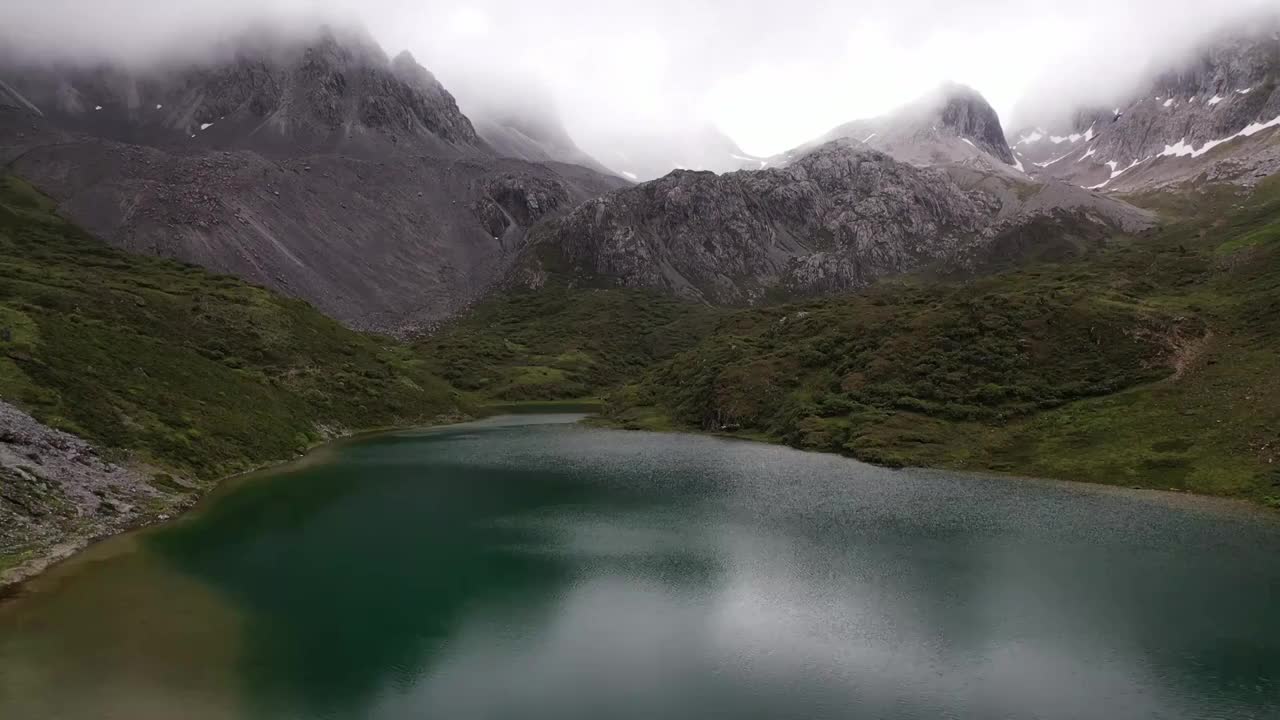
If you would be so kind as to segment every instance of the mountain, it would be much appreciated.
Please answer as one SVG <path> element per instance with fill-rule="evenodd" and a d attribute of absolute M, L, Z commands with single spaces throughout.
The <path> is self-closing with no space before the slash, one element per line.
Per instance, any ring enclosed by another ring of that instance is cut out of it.
<path fill-rule="evenodd" d="M 475 124 L 479 135 L 501 156 L 535 162 L 556 162 L 578 165 L 602 174 L 617 175 L 577 146 L 558 119 L 520 115 L 518 116 L 479 117 Z"/>
<path fill-rule="evenodd" d="M 731 312 L 692 347 L 678 349 L 610 396 L 607 413 L 615 422 L 633 428 L 732 432 L 889 465 L 944 467 L 1249 498 L 1280 510 L 1280 451 L 1275 442 L 1280 417 L 1280 226 L 1280 178 L 1273 177 L 1252 189 L 1224 188 L 1201 194 L 1165 191 L 1149 196 L 1171 209 L 1159 229 L 1133 242 L 1118 242 L 1069 262 L 1036 264 L 962 283 L 886 282 L 859 292 Z"/>
<path fill-rule="evenodd" d="M 845 123 L 813 141 L 770 159 L 766 164 L 772 168 L 785 167 L 825 143 L 836 141 L 882 152 L 905 164 L 938 170 L 963 189 L 977 189 L 1001 197 L 1002 221 L 1008 221 L 1009 212 L 1049 214 L 1083 208 L 1103 216 L 1126 218 L 1116 226 L 1133 228 L 1131 219 L 1143 215 L 1141 210 L 1122 207 L 1070 182 L 1043 175 L 1033 177 L 1005 140 L 1003 126 L 997 113 L 981 94 L 966 86 L 948 82 L 919 99 L 884 116 Z"/>
<path fill-rule="evenodd" d="M 606 175 L 617 175 L 579 147 L 568 132 L 549 92 L 541 89 L 533 79 L 518 84 L 508 78 L 472 78 L 470 82 L 487 87 L 484 96 L 472 98 L 468 106 L 468 115 L 472 120 L 478 134 L 498 155 L 533 162 L 555 162 L 579 165 Z"/>
<path fill-rule="evenodd" d="M 758 169 L 768 165 L 768 159 L 754 156 L 745 152 L 730 138 L 715 127 L 707 125 L 692 125 L 688 129 L 656 131 L 650 133 L 636 132 L 612 135 L 596 155 L 604 164 L 623 176 L 634 181 L 643 181 L 658 178 L 678 169 L 723 173 L 743 169 Z"/>
<path fill-rule="evenodd" d="M 196 263 L 306 300 L 351 327 L 404 332 L 431 325 L 469 305 L 505 273 L 531 224 L 626 183 L 621 179 L 574 165 L 503 158 L 480 137 L 447 90 L 406 52 L 390 59 L 362 33 L 324 29 L 304 38 L 245 36 L 213 59 L 158 68 L 5 65 L 0 68 L 0 162 L 59 201 L 61 212 L 103 239 L 124 249 Z"/>
<path fill-rule="evenodd" d="M 304 303 L 190 265 L 123 252 L 99 241 L 57 215 L 55 203 L 12 176 L 3 175 L 0 186 L 0 586 L 105 535 L 169 516 L 186 507 L 223 477 L 296 456 L 312 444 L 359 429 L 429 422 L 465 411 L 465 401 L 402 344 L 349 330 Z"/>
<path fill-rule="evenodd" d="M 1013 141 L 1016 155 L 1034 176 L 1061 179 L 1089 188 L 1132 192 L 1193 180 L 1233 182 L 1250 185 L 1280 169 L 1280 20 L 1214 36 L 1187 61 L 1164 70 L 1125 101 L 1113 107 L 1077 111 L 1065 127 L 1053 129 L 1029 128 L 1017 133 Z"/>
<path fill-rule="evenodd" d="M 592 199 L 566 216 L 540 224 L 530 236 L 530 247 L 516 272 L 516 283 L 538 287 L 554 276 L 577 283 L 656 288 L 712 303 L 751 303 L 774 297 L 838 292 L 866 285 L 883 276 L 934 267 L 944 272 L 964 272 L 1029 251 L 1052 252 L 1074 244 L 1096 242 L 1116 232 L 1136 232 L 1151 224 L 1150 213 L 1076 189 L 1064 193 L 1059 186 L 1025 183 L 1014 188 L 1005 178 L 970 168 L 955 173 L 908 164 L 857 143 L 832 140 L 777 168 L 727 173 L 676 171 L 663 178 Z"/>
<path fill-rule="evenodd" d="M 783 164 L 815 147 L 834 140 L 849 140 L 890 155 L 902 162 L 926 166 L 981 161 L 989 167 L 999 164 L 1016 166 L 1017 162 L 1006 141 L 999 117 L 982 95 L 969 87 L 957 84 L 946 84 L 916 101 L 885 116 L 844 123 L 818 138 L 771 160 L 771 164 Z"/>
<path fill-rule="evenodd" d="M 208 60 L 138 70 L 107 64 L 89 66 L 9 64 L 3 75 L 11 93 L 27 101 L 10 105 L 36 107 L 46 120 L 59 127 L 117 141 L 177 149 L 246 149 L 291 155 L 304 151 L 378 156 L 392 149 L 451 157 L 487 154 L 486 149 L 448 91 L 406 51 L 392 60 L 362 31 L 326 27 L 309 36 L 286 38 L 259 33 L 247 34 Z"/>
<path fill-rule="evenodd" d="M 890 465 L 939 467 L 1229 496 L 1280 508 L 1280 383 L 1280 176 L 1250 187 L 1161 188 L 1136 200 L 1161 211 L 1159 226 L 1136 237 L 1110 237 L 1084 252 L 1065 253 L 1063 222 L 1029 222 L 1021 238 L 1041 255 L 1019 258 L 1016 244 L 978 246 L 979 254 L 1006 259 L 999 272 L 940 279 L 923 272 L 840 293 L 741 307 L 708 304 L 690 255 L 707 254 L 729 242 L 688 219 L 708 210 L 702 197 L 756 176 L 798 171 L 786 168 L 755 173 L 681 173 L 590 202 L 602 223 L 594 230 L 585 211 L 548 224 L 578 223 L 581 236 L 552 238 L 573 243 L 573 255 L 537 243 L 540 256 L 514 287 L 491 297 L 426 341 L 423 352 L 449 380 L 496 401 L 606 396 L 605 420 L 626 428 L 728 432 Z M 754 223 L 777 217 L 776 196 L 765 193 L 747 214 L 708 217 L 704 224 L 754 243 Z M 905 177 L 932 177 L 945 184 L 950 171 L 908 167 Z M 740 276 L 701 282 L 713 292 L 744 286 Z M 1056 193 L 1061 184 L 1025 185 L 1024 192 Z M 1119 208 L 1117 201 L 1075 188 L 1076 194 Z M 690 302 L 679 304 L 672 287 L 684 287 Z M 624 203 L 634 218 L 618 219 Z M 650 291 L 616 285 L 652 285 Z"/>
<path fill-rule="evenodd" d="M 963 274 L 1006 265 L 1028 256 L 1049 257 L 1077 251 L 1117 233 L 1139 232 L 1153 224 L 1152 213 L 1057 180 L 1035 181 L 1017 166 L 997 114 L 978 92 L 960 85 L 949 85 L 885 117 L 848 123 L 801 147 L 760 163 L 765 168 L 722 173 L 683 171 L 593 199 L 571 213 L 538 226 L 530 235 L 531 246 L 515 272 L 518 284 L 539 286 L 553 276 L 577 283 L 663 289 L 683 297 L 721 304 L 756 303 L 769 299 L 835 293 L 869 285 L 880 277 L 922 270 Z"/>

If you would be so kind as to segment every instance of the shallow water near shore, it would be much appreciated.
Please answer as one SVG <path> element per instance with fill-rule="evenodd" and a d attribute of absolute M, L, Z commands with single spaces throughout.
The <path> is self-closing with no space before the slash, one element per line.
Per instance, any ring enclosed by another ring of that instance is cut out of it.
<path fill-rule="evenodd" d="M 367 437 L 333 446 L 305 461 L 230 484 L 180 521 L 107 541 L 35 582 L 22 597 L 0 607 L 0 718 L 903 718 L 1258 718 L 1280 716 L 1280 527 L 1272 517 L 1067 485 L 870 467 L 847 459 L 712 437 L 615 431 L 574 425 L 577 414 L 502 416 L 464 425 Z"/>

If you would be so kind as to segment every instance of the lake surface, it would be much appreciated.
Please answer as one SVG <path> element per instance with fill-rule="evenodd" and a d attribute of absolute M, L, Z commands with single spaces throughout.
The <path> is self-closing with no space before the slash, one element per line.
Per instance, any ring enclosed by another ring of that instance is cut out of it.
<path fill-rule="evenodd" d="M 335 446 L 291 467 L 231 484 L 179 522 L 107 541 L 35 582 L 27 595 L 0 607 L 0 719 L 124 719 L 672 718 L 1042 718 L 1280 718 L 1280 523 L 1262 514 L 1072 485 L 878 469 L 837 457 L 706 437 L 609 431 L 567 423 L 573 416 L 535 416 L 384 435 Z"/>

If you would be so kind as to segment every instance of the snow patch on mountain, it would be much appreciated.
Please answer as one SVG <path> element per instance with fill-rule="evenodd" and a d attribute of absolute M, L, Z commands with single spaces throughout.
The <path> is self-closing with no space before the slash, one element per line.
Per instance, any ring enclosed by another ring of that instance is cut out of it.
<path fill-rule="evenodd" d="M 1123 169 L 1118 169 L 1118 163 L 1114 161 L 1110 161 L 1106 163 L 1111 169 L 1111 174 L 1109 178 L 1103 182 L 1085 189 L 1096 190 L 1103 189 L 1114 180 L 1138 165 L 1150 159 L 1150 157 L 1145 159 L 1135 160 L 1129 166 Z"/>
<path fill-rule="evenodd" d="M 1063 155 L 1043 163 L 1033 163 L 1038 167 L 1044 168 L 1057 163 L 1065 159 L 1071 155 L 1075 151 L 1071 151 Z"/>
<path fill-rule="evenodd" d="M 1189 157 L 1196 158 L 1204 155 L 1216 147 L 1236 139 L 1250 136 L 1274 127 L 1280 127 L 1280 115 L 1265 123 L 1257 122 L 1253 123 L 1234 135 L 1220 139 L 1207 141 L 1204 145 L 1197 149 L 1184 138 L 1174 145 L 1167 145 L 1158 156 L 1183 157 Z"/>
<path fill-rule="evenodd" d="M 1038 129 L 1030 133 L 1021 137 L 1015 145 L 1032 144 L 1037 142 L 1045 137 L 1045 133 L 1042 130 Z"/>

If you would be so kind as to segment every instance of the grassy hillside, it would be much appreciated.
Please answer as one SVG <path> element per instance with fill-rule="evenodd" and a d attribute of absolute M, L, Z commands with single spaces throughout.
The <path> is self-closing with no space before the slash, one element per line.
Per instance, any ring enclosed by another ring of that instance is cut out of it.
<path fill-rule="evenodd" d="M 662 363 L 611 397 L 610 415 L 627 426 L 732 431 L 812 449 L 840 452 L 878 463 L 933 465 L 1242 496 L 1280 506 L 1280 187 L 1274 178 L 1249 196 L 1214 187 L 1174 202 L 1164 195 L 1136 199 L 1165 210 L 1171 222 L 1151 237 L 1118 244 L 1077 263 L 1040 265 L 960 285 L 886 283 L 862 293 L 819 301 L 734 313 L 695 347 Z"/>
<path fill-rule="evenodd" d="M 887 283 L 855 296 L 737 313 L 697 346 L 659 365 L 611 397 L 610 416 L 628 427 L 722 429 L 892 465 L 935 465 L 1246 497 L 1280 507 L 1280 179 L 1272 178 L 1252 194 L 1211 187 L 1191 197 L 1147 196 L 1134 200 L 1164 210 L 1170 222 L 1150 237 L 1123 243 L 1076 263 L 1039 265 L 957 286 L 914 287 L 910 282 Z"/>
<path fill-rule="evenodd" d="M 572 289 L 550 285 L 538 291 L 520 291 L 488 300 L 417 346 L 429 367 L 456 387 L 490 400 L 510 402 L 574 399 L 593 396 L 636 377 L 653 364 L 691 347 L 712 329 L 714 320 L 727 311 L 681 301 L 657 292 L 622 289 Z"/>
<path fill-rule="evenodd" d="M 609 419 L 627 427 L 712 430 L 846 454 L 882 464 L 952 467 L 1239 496 L 1280 505 L 1280 212 L 1280 180 L 1272 179 L 1252 193 L 1220 185 L 1185 194 L 1158 194 L 1132 199 L 1161 212 L 1168 222 L 1158 231 L 1062 262 L 1040 262 L 963 284 L 900 279 L 857 293 L 822 300 L 753 309 L 713 309 L 639 291 L 551 288 L 494 299 L 421 345 L 439 374 L 484 397 L 511 401 L 577 398 L 622 385 L 608 394 Z"/>
<path fill-rule="evenodd" d="M 0 397 L 24 408 L 45 423 L 82 436 L 120 455 L 128 454 L 191 477 L 208 479 L 287 457 L 324 436 L 326 428 L 363 428 L 418 421 L 457 411 L 457 393 L 431 372 L 422 356 L 397 343 L 349 331 L 306 305 L 234 279 L 173 262 L 133 256 L 114 250 L 60 219 L 47 199 L 13 177 L 0 179 Z"/>

